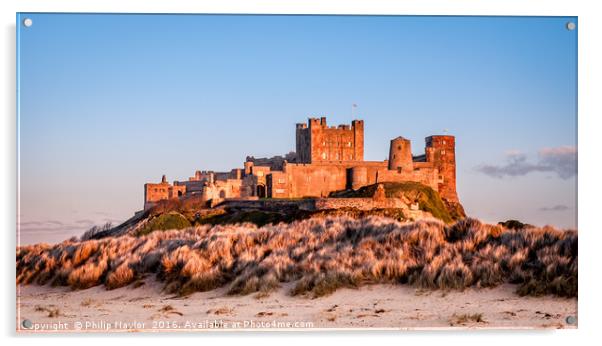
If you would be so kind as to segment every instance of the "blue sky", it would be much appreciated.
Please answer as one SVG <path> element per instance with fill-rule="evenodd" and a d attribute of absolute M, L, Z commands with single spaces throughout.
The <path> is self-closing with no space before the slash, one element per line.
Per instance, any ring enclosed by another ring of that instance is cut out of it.
<path fill-rule="evenodd" d="M 330 124 L 350 123 L 352 103 L 358 104 L 355 117 L 365 119 L 365 160 L 385 160 L 390 139 L 402 135 L 412 140 L 414 154 L 423 153 L 425 136 L 447 132 L 457 136 L 458 192 L 468 214 L 492 222 L 512 218 L 539 225 L 552 224 L 561 227 L 576 227 L 576 68 L 577 30 L 566 30 L 566 23 L 575 17 L 474 17 L 314 16 L 20 14 L 18 24 L 26 17 L 33 19 L 32 27 L 18 26 L 18 64 L 20 79 L 20 217 L 23 242 L 54 241 L 81 233 L 94 224 L 123 221 L 143 206 L 143 183 L 158 180 L 165 173 L 169 180 L 184 180 L 198 169 L 226 170 L 241 166 L 247 155 L 268 156 L 294 151 L 294 124 L 313 116 L 327 116 Z"/>

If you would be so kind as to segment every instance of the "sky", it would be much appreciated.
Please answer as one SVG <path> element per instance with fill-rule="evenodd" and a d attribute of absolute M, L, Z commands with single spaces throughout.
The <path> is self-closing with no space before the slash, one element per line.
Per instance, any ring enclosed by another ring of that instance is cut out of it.
<path fill-rule="evenodd" d="M 59 242 L 104 222 L 121 223 L 143 207 L 143 183 L 160 181 L 162 173 L 170 180 L 185 180 L 197 170 L 227 170 L 242 166 L 247 154 L 259 157 L 281 155 L 295 150 L 295 123 L 307 121 L 308 117 L 326 116 L 330 125 L 349 123 L 354 117 L 365 120 L 365 160 L 386 160 L 390 139 L 401 135 L 411 140 L 414 154 L 423 154 L 426 136 L 445 133 L 456 136 L 457 191 L 468 215 L 490 222 L 514 219 L 540 226 L 548 224 L 561 228 L 577 228 L 577 30 L 567 30 L 567 22 L 577 23 L 576 17 L 431 17 L 409 16 L 305 16 L 63 14 L 20 13 L 17 19 L 19 203 L 20 243 Z M 32 26 L 20 25 L 26 17 L 32 20 Z"/>

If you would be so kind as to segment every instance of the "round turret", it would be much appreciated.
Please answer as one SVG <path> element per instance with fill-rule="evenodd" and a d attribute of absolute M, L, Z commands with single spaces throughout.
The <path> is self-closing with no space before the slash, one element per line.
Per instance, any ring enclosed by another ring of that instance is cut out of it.
<path fill-rule="evenodd" d="M 393 139 L 390 144 L 389 163 L 388 170 L 394 170 L 400 172 L 411 172 L 413 169 L 413 164 L 411 148 L 411 143 L 409 140 L 402 137 L 398 137 Z"/>

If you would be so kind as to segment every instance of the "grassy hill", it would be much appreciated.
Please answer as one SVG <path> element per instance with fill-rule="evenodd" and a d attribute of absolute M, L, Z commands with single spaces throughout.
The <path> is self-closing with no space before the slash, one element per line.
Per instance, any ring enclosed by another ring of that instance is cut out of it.
<path fill-rule="evenodd" d="M 463 212 L 459 213 L 454 210 L 450 210 L 437 192 L 428 186 L 415 182 L 384 182 L 385 196 L 391 198 L 400 198 L 410 203 L 418 203 L 419 209 L 425 211 L 430 212 L 433 216 L 447 223 L 457 220 L 464 217 Z M 378 184 L 373 184 L 361 188 L 357 190 L 346 190 L 332 193 L 331 197 L 348 198 L 371 197 L 375 194 Z"/>

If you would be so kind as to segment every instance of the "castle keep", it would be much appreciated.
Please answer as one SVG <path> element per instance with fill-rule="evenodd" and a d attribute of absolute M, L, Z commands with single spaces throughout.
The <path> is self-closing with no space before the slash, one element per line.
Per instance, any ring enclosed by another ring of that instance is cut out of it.
<path fill-rule="evenodd" d="M 391 139 L 388 160 L 381 161 L 364 161 L 364 121 L 355 119 L 350 125 L 328 126 L 325 117 L 309 119 L 307 124 L 303 123 L 296 124 L 296 152 L 270 158 L 260 158 L 248 157 L 241 168 L 235 168 L 228 172 L 198 171 L 186 181 L 175 181 L 169 185 L 164 175 L 161 183 L 145 183 L 144 206 L 145 210 L 151 207 L 158 201 L 198 194 L 204 200 L 214 204 L 227 199 L 327 197 L 331 192 L 349 189 L 355 190 L 367 185 L 384 182 L 401 182 L 408 181 L 419 182 L 432 188 L 439 193 L 444 200 L 451 203 L 459 203 L 456 189 L 455 136 L 441 135 L 426 137 L 424 155 L 413 156 L 410 141 L 402 137 Z"/>

